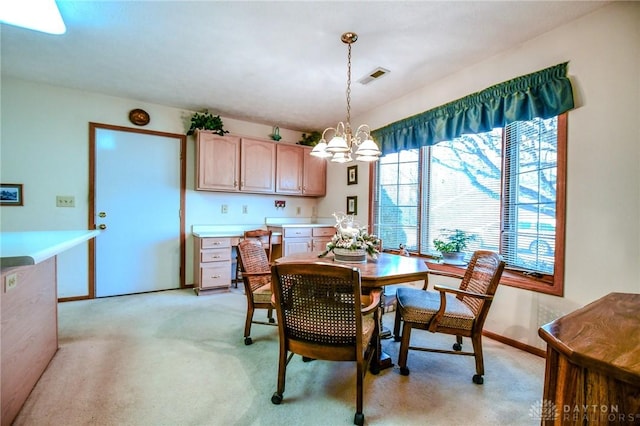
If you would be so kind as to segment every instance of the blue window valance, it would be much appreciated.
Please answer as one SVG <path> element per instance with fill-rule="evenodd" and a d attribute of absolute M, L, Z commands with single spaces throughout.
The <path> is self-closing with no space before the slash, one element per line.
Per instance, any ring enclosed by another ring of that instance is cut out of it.
<path fill-rule="evenodd" d="M 510 122 L 530 120 L 537 117 L 547 119 L 574 108 L 573 93 L 571 83 L 567 75 L 567 62 L 551 67 L 498 84 L 481 91 L 438 107 L 388 125 L 372 132 L 375 139 L 380 145 L 383 154 L 433 145 L 441 141 L 451 140 L 463 134 L 487 132 L 496 127 L 503 127 Z"/>

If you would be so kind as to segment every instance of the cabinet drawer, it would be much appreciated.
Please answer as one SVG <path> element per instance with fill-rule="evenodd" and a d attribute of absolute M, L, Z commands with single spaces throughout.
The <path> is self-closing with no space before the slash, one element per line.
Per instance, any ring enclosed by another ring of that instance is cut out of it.
<path fill-rule="evenodd" d="M 313 236 L 316 237 L 331 237 L 335 234 L 336 230 L 334 227 L 321 227 L 317 228 L 313 228 Z"/>
<path fill-rule="evenodd" d="M 222 248 L 218 249 L 212 249 L 202 250 L 200 256 L 200 263 L 230 261 L 231 257 L 231 250 L 228 248 Z"/>
<path fill-rule="evenodd" d="M 231 248 L 231 238 L 201 238 L 201 249 L 214 248 Z"/>
<path fill-rule="evenodd" d="M 311 228 L 289 228 L 285 227 L 284 230 L 284 238 L 292 238 L 307 237 L 311 237 L 312 233 L 312 232 Z"/>
<path fill-rule="evenodd" d="M 200 268 L 200 285 L 203 289 L 215 287 L 229 287 L 231 280 L 231 262 L 224 262 L 213 266 L 204 266 Z"/>

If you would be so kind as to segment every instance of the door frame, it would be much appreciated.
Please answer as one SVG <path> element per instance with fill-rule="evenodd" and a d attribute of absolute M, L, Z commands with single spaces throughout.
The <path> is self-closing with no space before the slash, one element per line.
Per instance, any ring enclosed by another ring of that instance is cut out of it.
<path fill-rule="evenodd" d="M 97 229 L 95 210 L 95 191 L 96 155 L 96 129 L 102 129 L 134 133 L 178 139 L 180 143 L 180 212 L 179 216 L 180 224 L 180 270 L 179 274 L 180 284 L 180 288 L 185 288 L 186 274 L 185 268 L 186 252 L 185 219 L 186 177 L 186 136 L 182 134 L 178 134 L 134 128 L 91 122 L 89 122 L 89 201 L 88 224 L 88 229 Z M 68 298 L 64 300 L 94 299 L 96 291 L 96 278 L 95 274 L 96 254 L 95 239 L 89 240 L 88 257 L 89 259 L 88 296 Z"/>

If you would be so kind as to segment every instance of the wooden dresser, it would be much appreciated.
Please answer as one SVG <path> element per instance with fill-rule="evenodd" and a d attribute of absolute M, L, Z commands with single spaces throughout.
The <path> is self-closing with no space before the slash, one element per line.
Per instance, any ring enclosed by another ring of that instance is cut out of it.
<path fill-rule="evenodd" d="M 538 334 L 547 344 L 547 352 L 543 403 L 555 405 L 555 415 L 542 420 L 542 424 L 580 425 L 585 424 L 640 424 L 640 294 L 611 293 L 606 296 L 582 308 L 541 327 Z"/>

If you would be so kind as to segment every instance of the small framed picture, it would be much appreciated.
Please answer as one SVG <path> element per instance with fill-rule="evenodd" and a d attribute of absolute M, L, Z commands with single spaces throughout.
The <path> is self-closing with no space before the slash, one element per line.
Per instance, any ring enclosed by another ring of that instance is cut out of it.
<path fill-rule="evenodd" d="M 23 184 L 0 184 L 0 205 L 11 206 L 23 206 Z"/>
<path fill-rule="evenodd" d="M 357 196 L 348 196 L 347 199 L 347 204 L 346 213 L 352 215 L 357 215 Z"/>
<path fill-rule="evenodd" d="M 355 165 L 347 168 L 347 184 L 350 185 L 357 184 L 358 182 L 358 167 L 359 166 Z"/>

